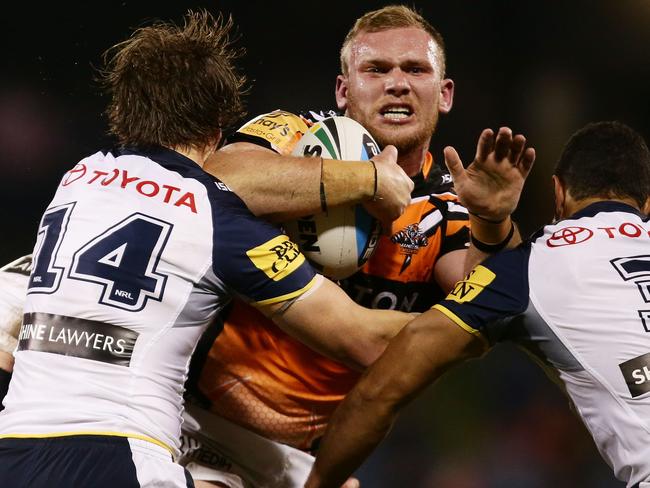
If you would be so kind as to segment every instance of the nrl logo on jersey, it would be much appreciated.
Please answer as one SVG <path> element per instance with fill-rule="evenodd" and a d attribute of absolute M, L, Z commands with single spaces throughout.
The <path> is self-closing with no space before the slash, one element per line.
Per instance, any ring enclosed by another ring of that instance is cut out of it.
<path fill-rule="evenodd" d="M 426 247 L 428 244 L 428 238 L 421 232 L 417 223 L 409 225 L 402 230 L 398 232 L 391 237 L 391 242 L 401 245 L 400 246 L 402 254 L 412 255 L 417 253 L 421 247 Z"/>

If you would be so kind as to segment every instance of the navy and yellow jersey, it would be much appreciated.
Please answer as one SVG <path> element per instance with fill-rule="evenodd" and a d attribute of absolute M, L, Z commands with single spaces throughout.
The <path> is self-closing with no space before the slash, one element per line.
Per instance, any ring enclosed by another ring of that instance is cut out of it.
<path fill-rule="evenodd" d="M 512 341 L 531 353 L 553 378 L 565 389 L 592 435 L 601 453 L 620 479 L 628 482 L 628 486 L 650 479 L 650 225 L 647 218 L 630 206 L 616 202 L 598 202 L 583 209 L 568 219 L 546 227 L 518 248 L 492 256 L 472 271 L 465 280 L 459 282 L 445 300 L 434 307 L 467 331 L 481 337 L 491 344 L 502 341 Z"/>
<path fill-rule="evenodd" d="M 40 222 L 12 380 L 0 420 L 0 437 L 43 437 L 80 434 L 121 436 L 145 439 L 174 451 L 179 442 L 183 387 L 189 359 L 205 327 L 234 295 L 255 305 L 283 301 L 305 292 L 315 281 L 315 273 L 297 248 L 276 226 L 256 219 L 235 193 L 189 159 L 173 151 L 161 148 L 144 151 L 125 149 L 96 153 L 82 160 L 63 176 L 53 199 Z"/>
<path fill-rule="evenodd" d="M 205 350 L 200 346 L 201 356 L 195 356 L 193 364 L 199 372 L 196 379 L 191 378 L 195 396 L 202 398 L 204 406 L 213 412 L 270 439 L 301 449 L 312 449 L 321 436 L 333 411 L 359 378 L 358 373 L 313 351 L 284 333 L 252 307 L 236 301 L 225 317 L 224 329 L 216 341 L 205 337 Z M 402 217 L 395 222 L 391 237 L 382 236 L 375 253 L 360 271 L 342 283 L 343 288 L 357 302 L 368 307 L 389 308 L 423 312 L 445 295 L 432 277 L 437 258 L 449 252 L 468 246 L 468 215 L 451 190 L 451 178 L 434 165 L 431 155 L 427 154 L 422 173 L 415 178 L 415 187 L 411 203 Z M 281 110 L 253 118 L 229 138 L 229 142 L 251 142 L 284 154 L 290 153 L 299 139 L 312 123 L 335 113 L 309 112 L 298 116 Z"/>

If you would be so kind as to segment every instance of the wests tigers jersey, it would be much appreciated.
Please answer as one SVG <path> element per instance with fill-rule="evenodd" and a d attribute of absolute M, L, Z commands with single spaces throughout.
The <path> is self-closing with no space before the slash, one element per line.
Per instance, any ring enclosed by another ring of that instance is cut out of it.
<path fill-rule="evenodd" d="M 90 155 L 63 176 L 53 199 L 40 222 L 21 330 L 15 355 L 15 368 L 0 418 L 0 437 L 51 437 L 76 434 L 109 435 L 146 439 L 174 451 L 179 443 L 183 393 L 189 359 L 202 332 L 234 294 L 252 303 L 270 303 L 301 295 L 314 284 L 315 273 L 293 243 L 276 227 L 255 218 L 236 195 L 189 159 L 173 151 L 161 148 L 149 151 L 121 150 Z"/>
<path fill-rule="evenodd" d="M 302 449 L 310 449 L 322 434 L 334 409 L 358 379 L 358 373 L 313 351 L 284 333 L 254 309 L 237 301 L 226 316 L 223 332 L 214 343 L 207 337 L 201 340 L 206 350 L 199 351 L 194 362 L 200 372 L 192 381 L 205 406 L 215 413 L 270 439 Z M 451 190 L 451 177 L 434 165 L 431 154 L 427 154 L 422 173 L 414 178 L 415 184 L 412 200 L 404 214 L 395 222 L 390 236 L 382 236 L 375 253 L 359 272 L 342 282 L 342 286 L 355 301 L 367 307 L 423 312 L 445 295 L 433 279 L 433 271 L 439 256 L 468 246 L 468 215 Z M 228 142 L 251 142 L 284 154 L 289 154 L 314 119 L 335 114 L 310 112 L 299 116 L 279 110 L 256 117 L 242 127 L 230 138 Z"/>

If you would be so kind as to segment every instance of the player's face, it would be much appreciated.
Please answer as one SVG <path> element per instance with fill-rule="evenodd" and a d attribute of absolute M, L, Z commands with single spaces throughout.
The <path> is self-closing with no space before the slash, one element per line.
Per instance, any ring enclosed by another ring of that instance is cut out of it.
<path fill-rule="evenodd" d="M 438 120 L 439 113 L 447 113 L 451 108 L 453 97 L 453 81 L 442 77 L 438 46 L 427 32 L 419 28 L 409 27 L 371 33 L 365 32 L 358 35 L 351 43 L 348 64 L 348 76 L 338 76 L 336 94 L 338 107 L 366 127 L 381 146 L 394 144 L 400 153 L 428 146 Z"/>

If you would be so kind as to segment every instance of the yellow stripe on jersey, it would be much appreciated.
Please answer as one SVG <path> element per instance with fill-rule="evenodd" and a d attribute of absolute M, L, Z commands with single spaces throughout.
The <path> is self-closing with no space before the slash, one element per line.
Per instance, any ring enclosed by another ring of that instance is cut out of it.
<path fill-rule="evenodd" d="M 317 279 L 320 275 L 316 274 L 309 283 L 300 289 L 290 293 L 280 296 L 256 302 L 253 302 L 250 304 L 257 307 L 285 301 L 290 300 L 293 298 L 298 297 L 307 292 L 311 288 L 315 285 Z"/>
<path fill-rule="evenodd" d="M 246 254 L 256 267 L 262 271 L 270 278 L 275 281 L 280 281 L 297 269 L 305 261 L 305 257 L 299 250 L 298 245 L 291 241 L 287 235 L 280 235 L 254 248 L 249 250 Z"/>
<path fill-rule="evenodd" d="M 239 128 L 237 132 L 246 135 L 260 138 L 268 142 L 274 150 L 281 154 L 290 154 L 293 149 L 300 138 L 308 129 L 306 122 L 300 117 L 291 113 L 278 110 L 258 116 Z"/>
<path fill-rule="evenodd" d="M 163 448 L 173 454 L 174 450 L 166 444 L 151 437 L 138 434 L 106 431 L 71 431 L 67 432 L 59 432 L 43 434 L 0 434 L 0 438 L 19 438 L 24 439 L 35 438 L 53 438 L 75 436 L 84 436 L 88 435 L 97 436 L 105 436 L 129 438 L 143 440 L 154 444 Z"/>
<path fill-rule="evenodd" d="M 472 327 L 465 322 L 450 310 L 440 304 L 436 304 L 431 308 L 437 310 L 446 316 L 462 329 L 471 334 L 479 338 L 485 345 L 489 345 L 487 340 L 479 330 Z"/>
<path fill-rule="evenodd" d="M 459 281 L 448 295 L 447 299 L 458 303 L 462 303 L 471 301 L 482 292 L 484 288 L 492 282 L 497 277 L 491 270 L 481 265 L 479 265 L 474 268 L 464 280 Z"/>

